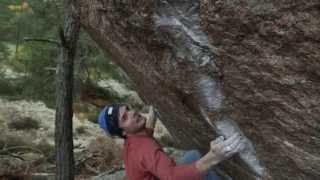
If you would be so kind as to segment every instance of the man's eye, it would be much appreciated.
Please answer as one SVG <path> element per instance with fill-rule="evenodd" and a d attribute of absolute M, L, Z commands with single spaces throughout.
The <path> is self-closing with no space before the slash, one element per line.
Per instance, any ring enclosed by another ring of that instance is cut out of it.
<path fill-rule="evenodd" d="M 131 109 L 127 106 L 126 105 L 126 110 L 129 111 Z"/>

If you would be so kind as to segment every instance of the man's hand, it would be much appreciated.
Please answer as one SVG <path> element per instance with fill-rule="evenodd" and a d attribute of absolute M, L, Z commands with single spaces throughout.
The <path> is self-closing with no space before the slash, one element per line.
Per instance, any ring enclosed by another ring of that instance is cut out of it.
<path fill-rule="evenodd" d="M 145 127 L 149 129 L 152 129 L 152 131 L 155 127 L 157 117 L 156 117 L 154 109 L 152 106 L 149 106 L 148 113 L 142 114 L 146 119 Z"/>
<path fill-rule="evenodd" d="M 240 151 L 244 148 L 244 144 L 240 134 L 238 132 L 227 139 L 225 141 L 224 138 L 221 136 L 219 137 L 215 140 L 211 141 L 210 146 L 210 150 L 216 160 L 220 162 L 230 157 L 236 153 Z"/>
<path fill-rule="evenodd" d="M 244 144 L 240 134 L 238 133 L 237 133 L 225 140 L 222 136 L 210 142 L 210 149 L 208 153 L 199 160 L 196 162 L 196 166 L 199 171 L 205 173 L 213 166 L 224 160 L 228 159 L 229 158 L 236 153 L 241 151 L 244 147 Z"/>

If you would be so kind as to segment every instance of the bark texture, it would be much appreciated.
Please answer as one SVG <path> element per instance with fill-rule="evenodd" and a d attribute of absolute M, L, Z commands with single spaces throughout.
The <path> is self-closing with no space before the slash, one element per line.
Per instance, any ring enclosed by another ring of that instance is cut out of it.
<path fill-rule="evenodd" d="M 159 111 L 164 124 L 180 145 L 186 148 L 198 148 L 205 150 L 216 134 L 228 136 L 235 131 L 241 132 L 247 139 L 247 148 L 243 153 L 222 165 L 236 179 L 320 179 L 320 147 L 319 142 L 320 114 L 320 3 L 316 0 L 301 1 L 289 0 L 272 1 L 262 0 L 245 1 L 239 0 L 137 0 L 80 0 L 81 25 L 105 52 L 112 55 L 116 64 L 122 68 L 136 85 L 136 89 L 145 102 L 154 104 Z"/>
<path fill-rule="evenodd" d="M 56 173 L 55 180 L 74 180 L 74 167 L 73 144 L 73 128 L 72 123 L 73 111 L 72 107 L 73 101 L 73 83 L 74 61 L 79 35 L 80 26 L 79 15 L 77 6 L 78 6 L 77 0 L 64 0 L 64 9 L 65 13 L 64 26 L 63 32 L 60 32 L 61 40 L 61 55 L 59 58 L 57 66 L 57 74 L 56 78 L 57 86 L 56 92 L 57 100 L 56 105 L 55 138 L 55 145 L 56 167 Z"/>

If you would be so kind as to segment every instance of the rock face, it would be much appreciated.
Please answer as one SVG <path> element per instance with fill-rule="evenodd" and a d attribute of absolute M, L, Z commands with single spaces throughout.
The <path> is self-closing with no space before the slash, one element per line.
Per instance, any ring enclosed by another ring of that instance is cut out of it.
<path fill-rule="evenodd" d="M 240 1 L 230 0 L 224 1 L 190 0 L 81 0 L 81 25 L 105 52 L 114 57 L 114 62 L 122 68 L 136 85 L 136 89 L 144 101 L 154 105 L 160 113 L 163 123 L 181 146 L 185 148 L 197 148 L 206 151 L 211 140 L 218 135 L 228 136 L 236 131 L 242 133 L 246 138 L 246 149 L 235 158 L 221 165 L 236 179 L 320 179 L 320 120 L 320 4 L 318 0 L 298 1 L 293 0 L 279 1 Z"/>

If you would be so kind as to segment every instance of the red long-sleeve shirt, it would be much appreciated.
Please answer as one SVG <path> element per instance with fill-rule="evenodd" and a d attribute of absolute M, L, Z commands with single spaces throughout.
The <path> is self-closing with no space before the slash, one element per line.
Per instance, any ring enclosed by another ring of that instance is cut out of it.
<path fill-rule="evenodd" d="M 175 162 L 164 153 L 161 147 L 154 138 L 146 135 L 138 136 L 128 136 L 125 141 L 124 148 L 124 157 L 125 169 L 128 180 L 202 180 L 203 176 L 196 168 L 194 163 L 186 165 L 179 165 L 177 166 Z"/>

